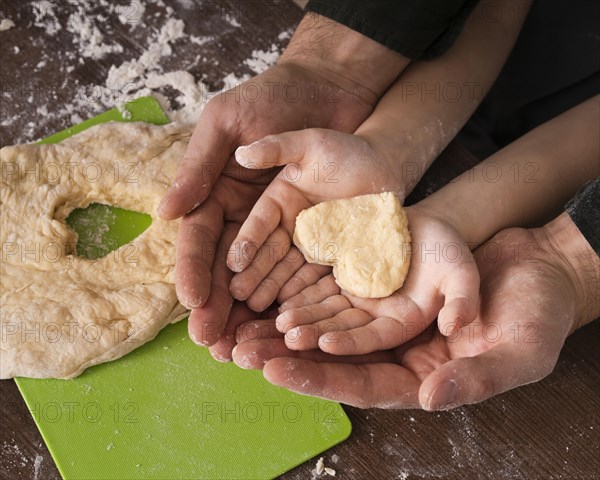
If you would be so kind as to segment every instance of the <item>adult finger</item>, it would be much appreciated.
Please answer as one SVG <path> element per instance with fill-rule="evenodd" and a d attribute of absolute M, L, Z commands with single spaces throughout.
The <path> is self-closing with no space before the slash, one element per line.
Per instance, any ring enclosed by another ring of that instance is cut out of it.
<path fill-rule="evenodd" d="M 243 302 L 234 302 L 229 315 L 225 329 L 218 341 L 209 347 L 209 352 L 215 360 L 222 362 L 230 362 L 232 358 L 231 354 L 233 349 L 237 343 L 236 338 L 236 332 L 239 326 L 254 321 L 258 317 L 256 313 L 248 309 Z"/>
<path fill-rule="evenodd" d="M 248 342 L 261 339 L 278 338 L 283 338 L 283 334 L 276 329 L 274 319 L 256 319 L 258 320 L 249 321 L 239 325 L 235 332 L 235 339 L 237 343 Z"/>
<path fill-rule="evenodd" d="M 238 343 L 235 347 L 232 353 L 233 361 L 242 368 L 247 369 L 262 369 L 265 364 L 271 359 L 281 357 L 294 357 L 318 362 L 360 364 L 367 363 L 373 363 L 394 362 L 395 358 L 390 351 L 376 352 L 372 354 L 360 356 L 333 356 L 319 350 L 301 351 L 291 351 L 285 344 L 282 338 L 260 338 L 255 340 Z"/>
<path fill-rule="evenodd" d="M 213 200 L 208 200 L 203 205 L 184 217 L 181 221 L 176 242 L 176 261 L 175 270 L 176 290 L 178 299 L 186 308 L 195 309 L 202 307 L 208 299 L 211 286 L 211 270 L 219 239 L 223 229 L 223 213 L 218 203 Z"/>
<path fill-rule="evenodd" d="M 212 267 L 210 293 L 206 302 L 201 308 L 192 309 L 189 319 L 188 326 L 190 337 L 196 343 L 204 346 L 213 344 L 220 338 L 227 323 L 233 302 L 233 299 L 229 291 L 229 284 L 233 274 L 227 267 L 225 262 L 227 250 L 239 227 L 237 224 L 227 223 L 222 234 Z"/>
<path fill-rule="evenodd" d="M 538 348 L 529 348 L 524 344 L 518 344 L 508 341 L 478 355 L 451 360 L 435 370 L 425 378 L 419 392 L 419 400 L 422 407 L 427 410 L 447 410 L 460 405 L 477 403 L 516 387 L 537 381 L 548 375 L 554 369 L 560 348 L 554 353 L 545 352 Z"/>
<path fill-rule="evenodd" d="M 269 382 L 298 393 L 336 401 L 361 408 L 418 408 L 417 396 L 420 383 L 413 373 L 398 365 L 387 363 L 351 364 L 323 363 L 297 358 L 284 358 L 273 358 L 264 365 L 263 374 Z"/>
<path fill-rule="evenodd" d="M 173 185 L 161 202 L 158 209 L 158 213 L 164 220 L 170 220 L 180 217 L 189 212 L 206 200 L 213 186 L 238 142 L 239 133 L 235 122 L 231 117 L 235 115 L 234 110 L 228 110 L 216 100 L 212 100 L 206 106 L 195 128 L 185 153 L 178 167 Z"/>

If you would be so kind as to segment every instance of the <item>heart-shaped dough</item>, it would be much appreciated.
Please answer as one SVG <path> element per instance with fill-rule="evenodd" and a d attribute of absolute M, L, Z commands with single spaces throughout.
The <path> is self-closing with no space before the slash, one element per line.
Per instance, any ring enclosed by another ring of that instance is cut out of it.
<path fill-rule="evenodd" d="M 397 197 L 391 191 L 378 194 L 370 194 L 347 199 L 343 199 L 324 202 L 303 211 L 297 216 L 294 237 L 294 242 L 301 251 L 308 262 L 333 266 L 333 273 L 339 286 L 353 295 L 365 298 L 378 298 L 387 297 L 402 286 L 408 272 L 410 261 L 410 235 L 407 217 Z"/>

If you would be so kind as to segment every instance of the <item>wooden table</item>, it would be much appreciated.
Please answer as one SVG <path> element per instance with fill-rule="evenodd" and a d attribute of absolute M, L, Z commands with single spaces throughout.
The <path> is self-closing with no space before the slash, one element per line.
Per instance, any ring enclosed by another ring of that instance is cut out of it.
<path fill-rule="evenodd" d="M 443 413 L 346 409 L 355 427 L 350 439 L 325 454 L 326 463 L 337 470 L 339 479 L 544 479 L 587 480 L 600 477 L 600 357 L 598 345 L 600 323 L 596 322 L 577 332 L 567 340 L 554 373 L 539 383 L 517 389 L 480 404 Z M 1 96 L 0 144 L 13 144 L 27 133 L 32 141 L 71 125 L 71 114 L 51 116 L 70 101 L 80 85 L 103 83 L 111 64 L 120 64 L 127 55 L 123 53 L 111 54 L 99 60 L 86 59 L 69 73 L 64 70 L 68 52 L 77 52 L 65 30 L 49 37 L 35 25 L 30 3 L 16 0 L 1 0 L 0 18 L 12 18 L 18 26 L 0 34 L 0 78 Z M 186 1 L 165 1 L 186 23 L 187 34 L 215 36 L 216 40 L 203 45 L 186 45 L 164 63 L 167 69 L 187 69 L 214 89 L 226 73 L 251 73 L 242 63 L 254 49 L 268 50 L 273 43 L 283 46 L 287 40 L 279 34 L 297 23 L 301 17 L 300 9 L 285 0 L 279 2 L 234 0 L 203 2 L 204 7 L 186 8 Z M 0 381 L 1 432 L 0 457 L 0 478 L 54 480 L 60 476 L 13 381 Z M 472 163 L 472 159 L 454 144 L 428 173 L 416 195 L 421 196 L 442 185 Z M 141 52 L 148 29 L 161 27 L 161 18 L 152 17 L 147 25 L 130 31 L 128 26 L 115 21 L 105 28 L 105 40 L 122 44 L 128 54 Z M 313 460 L 282 476 L 286 480 L 309 479 L 314 465 Z M 64 24 L 69 7 L 63 1 L 55 13 Z M 36 113 L 36 106 L 47 105 L 48 116 Z M 146 10 L 148 18 L 159 8 L 150 4 Z M 234 27 L 230 15 L 238 19 L 242 26 Z M 56 52 L 45 59 L 43 52 Z M 75 112 L 85 118 L 87 111 Z M 13 122 L 1 123 L 18 115 Z"/>

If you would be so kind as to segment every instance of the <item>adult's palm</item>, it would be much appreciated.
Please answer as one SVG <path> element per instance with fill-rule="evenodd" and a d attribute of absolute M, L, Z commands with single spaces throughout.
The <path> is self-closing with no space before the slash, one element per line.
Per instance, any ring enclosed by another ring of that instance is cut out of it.
<path fill-rule="evenodd" d="M 459 405 L 479 402 L 510 389 L 539 380 L 552 371 L 564 341 L 573 326 L 577 310 L 577 296 L 571 276 L 538 230 L 509 229 L 499 233 L 474 253 L 481 275 L 481 301 L 477 320 L 446 338 L 433 326 L 409 342 L 392 350 L 363 356 L 339 357 L 316 351 L 292 351 L 287 348 L 281 335 L 266 327 L 266 321 L 247 323 L 238 330 L 238 344 L 234 352 L 234 361 L 245 368 L 264 368 L 264 375 L 270 382 L 300 393 L 326 398 L 361 407 L 447 409 Z M 261 334 L 247 339 L 248 333 L 256 324 L 262 328 Z"/>
<path fill-rule="evenodd" d="M 176 273 L 176 287 L 179 300 L 192 311 L 189 323 L 190 336 L 198 343 L 208 345 L 215 343 L 225 328 L 232 302 L 228 289 L 230 276 L 223 267 L 226 259 L 219 253 L 229 247 L 233 238 L 223 234 L 225 222 L 242 222 L 261 193 L 275 175 L 277 170 L 255 171 L 238 166 L 232 156 L 237 146 L 248 144 L 269 134 L 309 127 L 324 127 L 347 131 L 353 131 L 372 111 L 373 105 L 353 94 L 340 89 L 325 77 L 306 68 L 288 62 L 272 68 L 260 75 L 212 99 L 203 112 L 178 169 L 174 184 L 161 203 L 159 214 L 166 219 L 173 219 L 183 216 L 177 240 Z M 290 97 L 293 86 L 294 98 Z"/>

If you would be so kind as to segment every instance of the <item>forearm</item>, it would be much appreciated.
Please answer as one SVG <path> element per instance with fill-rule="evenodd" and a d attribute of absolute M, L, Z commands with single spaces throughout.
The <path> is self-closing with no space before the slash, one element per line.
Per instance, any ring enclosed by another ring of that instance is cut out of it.
<path fill-rule="evenodd" d="M 487 159 L 420 203 L 420 207 L 450 222 L 461 232 L 467 242 L 478 245 L 498 231 L 511 226 L 525 226 L 545 221 L 549 216 L 556 214 L 584 183 L 596 177 L 600 172 L 598 161 L 600 150 L 597 138 L 600 121 L 599 104 L 600 96 L 596 96 L 539 127 Z"/>
<path fill-rule="evenodd" d="M 518 5 L 523 7 L 518 15 L 514 14 L 515 0 L 504 0 L 493 4 L 501 9 L 498 21 L 489 21 L 482 12 L 489 7 L 490 0 L 483 0 L 474 10 L 453 47 L 434 61 L 413 63 L 400 77 L 381 100 L 373 114 L 357 129 L 356 134 L 366 138 L 396 169 L 398 176 L 402 177 L 409 193 L 433 161 L 452 139 L 479 105 L 490 85 L 494 82 L 506 60 L 518 36 L 530 4 L 517 0 Z"/>
<path fill-rule="evenodd" d="M 304 16 L 286 49 L 278 60 L 278 65 L 295 64 L 322 72 L 325 77 L 330 79 L 341 88 L 355 95 L 373 106 L 409 63 L 410 59 L 343 25 L 320 15 L 309 12 Z"/>

